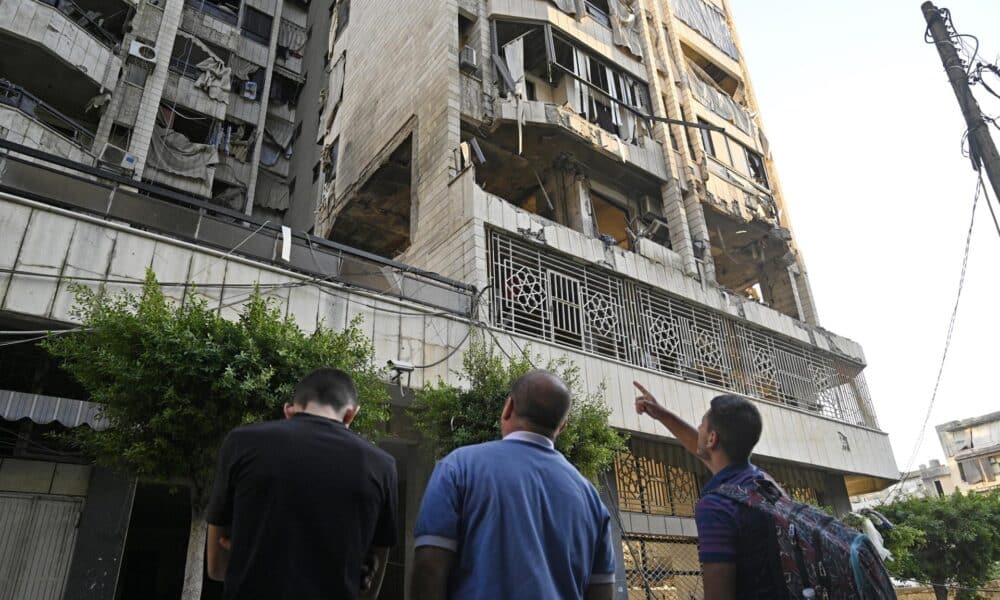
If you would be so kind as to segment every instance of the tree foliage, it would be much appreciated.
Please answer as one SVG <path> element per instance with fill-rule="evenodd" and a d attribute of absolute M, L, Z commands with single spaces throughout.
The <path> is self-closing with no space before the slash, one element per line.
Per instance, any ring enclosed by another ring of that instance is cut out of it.
<path fill-rule="evenodd" d="M 957 492 L 951 496 L 941 497 L 913 498 L 880 507 L 879 510 L 897 526 L 886 538 L 887 547 L 894 553 L 896 559 L 886 564 L 892 575 L 898 578 L 932 582 L 935 586 L 956 585 L 966 588 L 981 588 L 995 576 L 997 565 L 1000 560 L 1000 493 L 964 495 Z M 962 600 L 980 597 L 972 589 L 959 589 L 956 597 Z"/>
<path fill-rule="evenodd" d="M 463 356 L 462 370 L 458 374 L 469 386 L 465 390 L 442 381 L 426 385 L 418 391 L 410 412 L 416 428 L 430 441 L 437 456 L 442 456 L 459 447 L 500 439 L 500 413 L 513 381 L 533 368 L 541 360 L 527 349 L 508 360 L 501 356 L 479 335 L 473 335 L 469 348 Z M 583 390 L 579 368 L 565 357 L 550 361 L 545 367 L 563 379 L 573 394 L 573 404 L 567 425 L 556 441 L 556 446 L 583 475 L 595 482 L 613 463 L 616 455 L 625 448 L 625 436 L 608 425 L 610 410 L 603 401 L 604 387 L 588 392 Z"/>
<path fill-rule="evenodd" d="M 101 432 L 79 427 L 66 435 L 99 463 L 132 476 L 191 486 L 193 511 L 200 512 L 206 503 L 218 447 L 227 432 L 236 426 L 280 417 L 282 404 L 290 399 L 297 380 L 316 367 L 338 367 L 350 373 L 355 380 L 364 407 L 352 428 L 369 437 L 376 435 L 389 416 L 388 399 L 379 368 L 374 367 L 372 342 L 354 324 L 340 332 L 321 327 L 306 335 L 290 317 L 283 316 L 277 306 L 255 291 L 236 322 L 222 318 L 200 295 L 189 294 L 181 304 L 165 297 L 150 271 L 139 295 L 127 293 L 111 295 L 82 286 L 75 288 L 74 316 L 83 326 L 79 332 L 48 339 L 44 345 L 83 386 L 110 426 Z"/>

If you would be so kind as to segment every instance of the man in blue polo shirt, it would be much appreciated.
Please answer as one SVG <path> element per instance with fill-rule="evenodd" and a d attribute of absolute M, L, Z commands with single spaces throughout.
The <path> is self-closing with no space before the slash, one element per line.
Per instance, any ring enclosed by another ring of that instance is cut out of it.
<path fill-rule="evenodd" d="M 695 508 L 695 517 L 698 534 L 699 559 L 702 564 L 704 600 L 771 600 L 785 597 L 785 587 L 781 575 L 780 556 L 770 531 L 771 521 L 766 515 L 712 492 L 722 485 L 749 486 L 762 479 L 773 480 L 749 461 L 752 450 L 759 440 L 762 429 L 761 415 L 752 402 L 739 396 L 724 395 L 713 398 L 697 429 L 663 406 L 639 382 L 633 382 L 640 393 L 635 402 L 637 414 L 646 414 L 662 423 L 688 451 L 700 459 L 713 474 L 702 490 L 702 495 Z"/>
<path fill-rule="evenodd" d="M 531 371 L 514 382 L 501 414 L 502 440 L 456 449 L 437 464 L 425 493 L 415 528 L 415 559 L 410 593 L 413 600 L 476 599 L 511 599 L 608 600 L 612 599 L 615 564 L 608 512 L 594 487 L 554 447 L 554 441 L 564 426 L 572 402 L 569 390 L 558 377 L 545 371 Z"/>

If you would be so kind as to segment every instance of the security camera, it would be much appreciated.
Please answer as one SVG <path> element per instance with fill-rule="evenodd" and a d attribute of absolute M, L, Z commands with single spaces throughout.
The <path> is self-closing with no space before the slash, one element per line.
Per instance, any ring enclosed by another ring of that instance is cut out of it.
<path fill-rule="evenodd" d="M 415 367 L 413 363 L 397 359 L 395 360 L 391 359 L 387 361 L 387 365 L 391 368 L 401 373 L 404 372 L 408 373 L 414 371 Z"/>

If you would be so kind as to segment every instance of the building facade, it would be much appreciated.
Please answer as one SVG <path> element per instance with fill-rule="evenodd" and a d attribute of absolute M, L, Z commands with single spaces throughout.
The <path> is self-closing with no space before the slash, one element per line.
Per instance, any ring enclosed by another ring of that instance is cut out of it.
<path fill-rule="evenodd" d="M 901 474 L 899 481 L 880 491 L 857 495 L 851 497 L 851 505 L 854 512 L 866 508 L 876 508 L 880 505 L 913 498 L 942 497 L 954 493 L 957 488 L 956 479 L 948 465 L 942 464 L 936 459 L 932 459 L 929 464 L 920 464 L 919 469 Z"/>
<path fill-rule="evenodd" d="M 29 332 L 72 325 L 70 283 L 133 290 L 150 267 L 177 300 L 194 284 L 226 315 L 235 316 L 256 282 L 307 330 L 321 322 L 337 328 L 361 316 L 381 360 L 404 360 L 416 366 L 394 394 L 400 408 L 424 382 L 453 381 L 471 328 L 487 329 L 503 352 L 531 351 L 576 362 L 589 388 L 605 385 L 611 425 L 631 434 L 630 449 L 602 482 L 621 544 L 617 593 L 619 598 L 687 598 L 701 596 L 692 508 L 708 475 L 659 424 L 634 414 L 632 380 L 638 380 L 683 418 L 698 422 L 715 394 L 747 395 L 761 408 L 765 431 L 754 458 L 799 499 L 850 511 L 849 496 L 883 489 L 900 475 L 864 384 L 865 357 L 859 344 L 822 328 L 729 10 L 724 0 L 437 0 L 417 4 L 385 0 L 143 0 L 135 4 L 118 0 L 0 0 L 0 72 L 6 73 L 0 112 L 0 330 Z M 0 347 L 2 365 L 24 364 L 1 381 L 12 401 L 0 405 L 11 448 L 0 467 L 0 502 L 68 501 L 84 516 L 74 535 L 51 533 L 63 577 L 31 598 L 65 598 L 97 580 L 108 599 L 129 580 L 129 556 L 147 556 L 123 545 L 125 527 L 103 529 L 96 516 L 111 514 L 134 527 L 144 489 L 60 454 L 41 458 L 25 451 L 48 427 L 99 426 L 81 395 L 29 342 Z M 402 525 L 407 540 L 432 462 L 398 410 L 390 427 L 400 435 L 385 444 L 400 466 Z M 412 549 L 407 544 L 394 551 L 384 597 L 402 597 Z M 18 586 L 41 586 L 22 571 L 3 568 L 13 555 L 0 555 L 0 578 L 19 576 Z M 95 576 L 97 556 L 123 560 L 126 568 Z"/>
<path fill-rule="evenodd" d="M 937 433 L 956 487 L 965 493 L 990 491 L 1000 488 L 1000 411 L 975 417 L 953 421 L 936 426 Z"/>

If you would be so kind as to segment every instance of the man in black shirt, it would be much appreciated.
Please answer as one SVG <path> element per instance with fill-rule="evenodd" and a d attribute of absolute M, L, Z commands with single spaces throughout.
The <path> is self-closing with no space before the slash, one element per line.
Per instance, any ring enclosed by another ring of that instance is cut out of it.
<path fill-rule="evenodd" d="M 397 479 L 394 458 L 347 429 L 359 410 L 356 389 L 348 374 L 336 369 L 319 369 L 306 376 L 297 386 L 292 403 L 285 404 L 285 420 L 240 427 L 229 433 L 222 445 L 212 495 L 207 512 L 208 530 L 207 563 L 210 578 L 225 582 L 225 600 L 333 600 L 377 597 L 384 572 L 388 548 L 396 543 Z"/>

